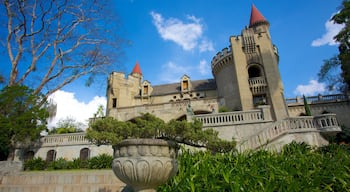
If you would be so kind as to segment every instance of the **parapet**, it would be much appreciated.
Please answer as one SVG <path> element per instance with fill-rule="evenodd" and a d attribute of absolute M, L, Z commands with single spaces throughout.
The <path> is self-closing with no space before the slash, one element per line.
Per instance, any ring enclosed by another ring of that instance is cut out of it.
<path fill-rule="evenodd" d="M 222 49 L 222 51 L 217 53 L 213 58 L 211 62 L 211 66 L 213 74 L 215 74 L 218 69 L 219 69 L 224 65 L 228 63 L 228 61 L 232 60 L 231 48 L 230 46 Z"/>

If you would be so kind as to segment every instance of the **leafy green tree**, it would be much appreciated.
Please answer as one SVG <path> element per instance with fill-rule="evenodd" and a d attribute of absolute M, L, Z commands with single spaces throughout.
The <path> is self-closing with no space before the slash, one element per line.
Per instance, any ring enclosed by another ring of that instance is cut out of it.
<path fill-rule="evenodd" d="M 101 118 L 105 116 L 104 109 L 103 105 L 99 105 L 97 110 L 94 114 L 94 116 L 93 114 L 94 118 Z"/>
<path fill-rule="evenodd" d="M 7 86 L 0 91 L 0 133 L 2 149 L 4 154 L 8 154 L 8 159 L 13 161 L 15 148 L 18 144 L 24 145 L 29 143 L 27 142 L 33 141 L 40 137 L 40 132 L 46 129 L 47 119 L 49 114 L 44 106 L 43 108 L 43 103 L 47 103 L 44 96 L 35 94 L 33 90 L 25 86 L 19 85 L 12 86 Z"/>
<path fill-rule="evenodd" d="M 49 134 L 59 134 L 70 133 L 83 132 L 83 128 L 84 124 L 80 122 L 78 122 L 72 117 L 67 117 L 67 118 L 59 120 L 56 127 L 53 127 L 49 132 Z"/>
<path fill-rule="evenodd" d="M 202 123 L 196 120 L 192 122 L 171 120 L 167 123 L 151 114 L 147 113 L 130 121 L 125 122 L 119 121 L 111 117 L 108 117 L 96 120 L 87 130 L 86 138 L 98 145 L 109 144 L 113 145 L 117 144 L 124 139 L 131 138 L 155 138 L 175 141 L 175 142 L 197 147 L 205 147 L 214 152 L 224 152 L 233 150 L 235 147 L 235 142 L 223 140 L 218 137 L 218 132 L 211 129 L 202 129 Z"/>
<path fill-rule="evenodd" d="M 338 49 L 340 53 L 336 56 L 335 56 L 328 60 L 325 60 L 324 64 L 321 67 L 320 71 L 318 75 L 320 81 L 328 82 L 328 88 L 331 90 L 337 89 L 341 91 L 349 91 L 350 89 L 350 44 L 349 40 L 350 36 L 350 0 L 343 0 L 342 4 L 338 13 L 334 15 L 331 19 L 335 23 L 344 25 L 343 29 L 334 37 L 335 41 L 339 43 Z M 339 74 L 338 70 L 340 72 L 340 76 Z"/>

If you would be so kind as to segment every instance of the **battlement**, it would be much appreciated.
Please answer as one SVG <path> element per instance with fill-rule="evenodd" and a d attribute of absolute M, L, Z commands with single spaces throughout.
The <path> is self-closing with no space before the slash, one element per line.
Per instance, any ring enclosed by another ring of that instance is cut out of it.
<path fill-rule="evenodd" d="M 126 79 L 125 73 L 121 72 L 111 72 L 109 78 L 109 79 L 113 78 L 117 77 L 115 78 L 122 79 Z"/>
<path fill-rule="evenodd" d="M 230 46 L 222 49 L 222 51 L 217 53 L 213 58 L 211 62 L 211 66 L 213 74 L 217 73 L 216 72 L 230 61 L 232 60 L 231 48 Z"/>

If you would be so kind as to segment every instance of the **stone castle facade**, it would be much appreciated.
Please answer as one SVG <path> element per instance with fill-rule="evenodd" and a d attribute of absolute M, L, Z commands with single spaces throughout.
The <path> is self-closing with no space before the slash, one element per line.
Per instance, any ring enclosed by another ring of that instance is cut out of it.
<path fill-rule="evenodd" d="M 175 119 L 182 119 L 187 115 L 186 106 L 190 105 L 194 114 L 206 114 L 216 112 L 221 108 L 226 108 L 230 111 L 245 111 L 255 109 L 257 105 L 264 104 L 269 105 L 271 110 L 272 119 L 276 121 L 288 117 L 288 112 L 283 93 L 283 87 L 278 67 L 279 57 L 276 46 L 272 43 L 269 28 L 269 23 L 253 5 L 252 9 L 249 27 L 243 29 L 241 35 L 229 37 L 230 46 L 225 48 L 214 56 L 211 62 L 211 67 L 214 78 L 203 80 L 191 80 L 189 76 L 183 75 L 178 83 L 159 85 L 153 85 L 148 81 L 143 79 L 139 63 L 137 62 L 131 74 L 125 77 L 125 74 L 116 72 L 111 73 L 108 82 L 107 95 L 108 99 L 107 104 L 107 115 L 126 121 L 138 116 L 140 112 L 149 112 L 165 120 Z"/>
<path fill-rule="evenodd" d="M 304 104 L 302 98 L 285 99 L 283 94 L 284 90 L 279 70 L 279 56 L 277 47 L 273 44 L 269 29 L 269 23 L 253 4 L 250 19 L 249 26 L 243 29 L 240 35 L 229 37 L 230 45 L 214 56 L 211 63 L 213 79 L 191 80 L 190 76 L 184 74 L 177 83 L 158 85 L 153 85 L 143 77 L 140 65 L 137 61 L 131 73 L 127 77 L 124 73 L 112 72 L 109 77 L 107 84 L 107 115 L 123 121 L 127 121 L 147 112 L 167 121 L 171 119 L 186 120 L 199 119 L 203 124 L 204 128 L 212 128 L 219 132 L 219 136 L 224 139 L 236 139 L 238 150 L 255 149 L 263 147 L 277 149 L 284 145 L 293 141 L 305 142 L 309 144 L 318 146 L 328 144 L 326 137 L 341 131 L 340 125 L 350 126 L 349 116 L 350 112 L 349 97 L 345 95 L 336 95 L 307 97 L 313 116 L 300 116 L 304 112 Z M 49 156 L 75 158 L 81 156 L 93 156 L 103 153 L 112 153 L 112 147 L 97 147 L 88 142 L 84 137 L 84 133 L 67 135 L 53 135 L 42 138 L 42 145 L 36 148 L 32 147 L 32 155 L 44 158 Z M 18 151 L 19 156 L 25 156 L 25 152 Z M 229 112 L 222 112 L 224 108 Z"/>

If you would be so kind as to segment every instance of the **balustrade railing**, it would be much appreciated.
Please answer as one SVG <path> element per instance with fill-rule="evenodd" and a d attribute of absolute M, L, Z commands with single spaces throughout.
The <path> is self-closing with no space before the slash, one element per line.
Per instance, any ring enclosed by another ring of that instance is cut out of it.
<path fill-rule="evenodd" d="M 338 125 L 335 114 L 325 114 L 319 116 L 295 117 L 282 120 L 277 122 L 269 128 L 265 129 L 258 133 L 248 138 L 247 140 L 243 141 L 239 147 L 240 150 L 243 151 L 247 149 L 255 149 L 260 147 L 268 143 L 284 134 L 290 133 L 303 132 L 330 132 L 328 131 L 334 132 L 338 132 L 342 130 Z"/>
<path fill-rule="evenodd" d="M 307 102 L 310 103 L 331 102 L 332 101 L 344 101 L 349 100 L 349 96 L 348 95 L 340 94 L 333 94 L 331 95 L 326 95 L 310 96 L 306 97 Z M 304 102 L 302 97 L 297 97 L 295 98 L 287 98 L 286 101 L 287 104 L 302 103 Z"/>
<path fill-rule="evenodd" d="M 248 78 L 250 79 L 248 80 L 250 88 L 253 94 L 261 94 L 266 92 L 266 88 L 267 86 L 266 81 L 264 77 L 256 77 L 252 78 Z"/>
<path fill-rule="evenodd" d="M 87 144 L 91 143 L 85 138 L 85 132 L 81 132 L 79 133 L 61 134 L 49 135 L 41 138 L 40 141 L 40 142 L 42 146 L 61 145 L 83 144 Z"/>
<path fill-rule="evenodd" d="M 221 113 L 207 114 L 199 115 L 195 115 L 194 118 L 195 118 L 203 123 L 203 127 L 218 126 L 226 125 L 239 124 L 249 123 L 264 122 L 265 120 L 264 116 L 261 110 L 253 110 L 249 111 L 229 112 Z"/>

